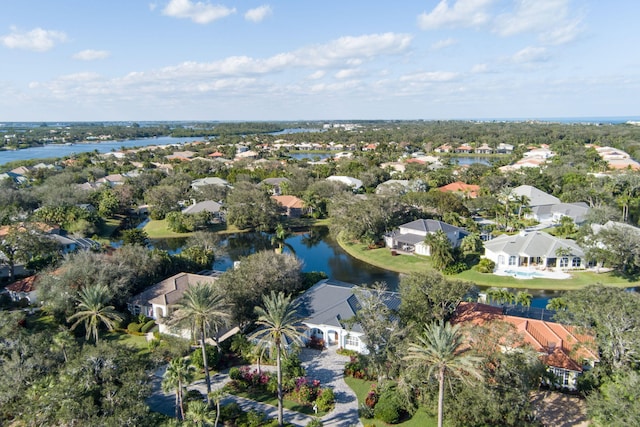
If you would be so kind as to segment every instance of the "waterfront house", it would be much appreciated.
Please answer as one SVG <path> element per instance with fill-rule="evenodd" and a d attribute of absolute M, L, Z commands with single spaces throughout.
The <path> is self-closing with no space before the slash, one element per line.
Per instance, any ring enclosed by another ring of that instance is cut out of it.
<path fill-rule="evenodd" d="M 444 232 L 451 243 L 452 247 L 458 247 L 465 236 L 470 235 L 468 231 L 462 228 L 451 225 L 441 221 L 430 219 L 420 219 L 401 225 L 399 228 L 384 236 L 385 245 L 391 249 L 398 249 L 407 252 L 413 252 L 420 255 L 430 256 L 430 247 L 425 242 L 425 238 L 428 234 L 432 234 L 440 231 Z"/>
<path fill-rule="evenodd" d="M 501 270 L 519 267 L 531 267 L 546 268 L 577 269 L 586 267 L 584 251 L 572 240 L 558 238 L 541 231 L 523 231 L 514 235 L 501 235 L 484 243 L 485 251 L 484 257 L 495 262 L 497 270 Z"/>
<path fill-rule="evenodd" d="M 271 196 L 283 209 L 286 216 L 290 218 L 298 218 L 304 214 L 306 209 L 305 202 L 301 199 L 295 196 L 289 195 L 280 195 L 276 196 Z"/>
<path fill-rule="evenodd" d="M 313 341 L 321 344 L 325 347 L 343 348 L 361 353 L 367 353 L 366 345 L 363 340 L 364 331 L 359 323 L 352 324 L 347 321 L 355 316 L 358 310 L 362 307 L 358 297 L 358 288 L 363 292 L 376 292 L 370 289 L 360 288 L 353 284 L 330 279 L 324 279 L 314 285 L 296 300 L 297 308 L 302 323 L 305 327 L 304 338 L 305 342 Z M 383 292 L 382 299 L 390 310 L 398 310 L 400 303 L 399 294 L 395 292 Z"/>
<path fill-rule="evenodd" d="M 516 343 L 499 342 L 502 351 L 512 351 L 524 345 L 530 346 L 538 355 L 549 371 L 555 375 L 555 380 L 553 385 L 570 390 L 576 390 L 578 377 L 585 371 L 591 369 L 599 360 L 594 341 L 594 337 L 580 332 L 573 327 L 553 322 L 507 315 L 502 314 L 502 308 L 476 303 L 461 302 L 458 307 L 454 317 L 454 323 L 487 326 L 500 322 L 504 322 L 511 325 L 520 338 Z"/>

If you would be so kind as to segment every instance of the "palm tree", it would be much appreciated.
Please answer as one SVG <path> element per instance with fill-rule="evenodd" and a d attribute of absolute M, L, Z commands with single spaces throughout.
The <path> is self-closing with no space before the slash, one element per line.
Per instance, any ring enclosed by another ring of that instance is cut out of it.
<path fill-rule="evenodd" d="M 99 328 L 101 322 L 111 331 L 114 327 L 116 322 L 122 320 L 122 316 L 116 312 L 113 306 L 107 305 L 111 298 L 110 291 L 107 286 L 98 284 L 84 287 L 77 298 L 78 306 L 78 311 L 67 319 L 67 323 L 76 320 L 70 329 L 74 330 L 80 323 L 84 323 L 86 331 L 85 339 L 88 340 L 92 336 L 94 337 L 96 346 L 98 344 Z"/>
<path fill-rule="evenodd" d="M 171 360 L 164 374 L 161 386 L 163 391 L 168 392 L 174 391 L 176 397 L 175 404 L 176 418 L 184 419 L 185 415 L 184 411 L 183 392 L 185 387 L 192 382 L 195 377 L 196 367 L 190 363 L 190 359 L 187 357 L 185 358 L 175 358 Z"/>
<path fill-rule="evenodd" d="M 533 296 L 529 293 L 525 291 L 518 291 L 515 297 L 515 302 L 525 307 L 530 308 L 532 301 Z"/>
<path fill-rule="evenodd" d="M 484 377 L 477 365 L 483 360 L 479 357 L 465 354 L 468 349 L 462 349 L 462 336 L 459 331 L 459 325 L 453 326 L 449 323 L 438 322 L 426 325 L 422 335 L 417 337 L 417 342 L 411 343 L 404 359 L 412 361 L 416 367 L 427 366 L 427 377 L 436 376 L 439 384 L 438 407 L 438 427 L 442 427 L 443 419 L 444 390 L 445 376 L 450 374 L 465 380 L 467 374 L 480 380 Z"/>
<path fill-rule="evenodd" d="M 213 414 L 211 412 L 207 403 L 200 401 L 191 401 L 187 407 L 187 411 L 185 415 L 186 419 L 192 422 L 198 427 L 202 427 L 207 426 L 213 424 L 214 420 Z"/>
<path fill-rule="evenodd" d="M 214 427 L 217 427 L 218 425 L 220 413 L 220 404 L 222 400 L 227 394 L 223 389 L 219 389 L 214 391 L 209 394 L 209 400 L 214 402 L 216 406 L 216 415 L 214 423 Z"/>
<path fill-rule="evenodd" d="M 276 351 L 278 412 L 278 425 L 283 426 L 283 403 L 282 374 L 281 361 L 282 351 L 286 349 L 288 343 L 301 343 L 301 334 L 297 327 L 297 315 L 290 296 L 286 296 L 283 292 L 275 293 L 273 290 L 270 295 L 265 295 L 263 298 L 264 307 L 256 307 L 255 310 L 258 317 L 256 323 L 260 328 L 250 336 L 250 340 L 269 341 Z"/>
<path fill-rule="evenodd" d="M 214 341 L 217 347 L 219 347 L 218 338 L 218 334 L 221 327 L 225 325 L 230 317 L 229 306 L 217 287 L 210 283 L 197 283 L 186 290 L 181 300 L 176 305 L 177 309 L 172 316 L 171 322 L 177 324 L 190 324 L 192 328 L 195 332 L 200 334 L 200 343 L 202 350 L 203 361 L 205 376 L 205 380 L 207 387 L 207 394 L 211 392 L 211 382 L 205 344 L 208 336 L 208 332 L 213 331 L 215 336 Z"/>
<path fill-rule="evenodd" d="M 430 248 L 430 255 L 434 268 L 440 270 L 444 269 L 455 261 L 452 245 L 447 236 L 441 229 L 436 232 L 427 234 L 424 241 Z"/>

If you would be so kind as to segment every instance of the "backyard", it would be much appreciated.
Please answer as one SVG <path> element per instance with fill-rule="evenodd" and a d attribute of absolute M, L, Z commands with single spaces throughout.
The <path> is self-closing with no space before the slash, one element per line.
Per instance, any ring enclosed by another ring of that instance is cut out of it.
<path fill-rule="evenodd" d="M 609 272 L 605 273 L 598 273 L 591 271 L 579 271 L 571 272 L 571 277 L 567 279 L 551 279 L 547 278 L 517 279 L 511 276 L 500 276 L 489 273 L 480 273 L 471 269 L 449 277 L 471 281 L 480 286 L 493 287 L 500 287 L 541 290 L 574 290 L 598 283 L 606 286 L 623 287 L 631 287 L 640 286 L 640 282 L 632 281 Z M 350 255 L 362 261 L 381 268 L 405 274 L 428 271 L 433 269 L 428 257 L 417 255 L 402 254 L 394 256 L 388 248 L 369 249 L 366 245 L 358 243 L 348 242 L 339 236 L 337 240 L 341 247 Z"/>

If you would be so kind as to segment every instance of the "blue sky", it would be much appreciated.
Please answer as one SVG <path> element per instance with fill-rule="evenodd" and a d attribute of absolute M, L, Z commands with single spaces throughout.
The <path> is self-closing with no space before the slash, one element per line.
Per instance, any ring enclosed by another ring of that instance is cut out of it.
<path fill-rule="evenodd" d="M 0 121 L 177 120 L 461 119 L 640 116 L 640 25 L 640 2 L 633 0 L 404 0 L 400 2 L 369 0 L 325 1 L 141 0 L 2 0 L 0 19 Z"/>

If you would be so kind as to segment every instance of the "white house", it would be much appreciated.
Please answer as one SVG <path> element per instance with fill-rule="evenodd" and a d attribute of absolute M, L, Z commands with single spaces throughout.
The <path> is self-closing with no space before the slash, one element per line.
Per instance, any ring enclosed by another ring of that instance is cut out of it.
<path fill-rule="evenodd" d="M 199 283 L 212 283 L 216 281 L 220 272 L 214 271 L 208 275 L 187 273 L 179 273 L 164 280 L 150 287 L 144 291 L 132 297 L 128 304 L 128 309 L 132 314 L 137 315 L 141 313 L 148 317 L 158 320 L 166 317 L 170 314 L 171 306 L 179 301 L 188 288 Z"/>
<path fill-rule="evenodd" d="M 431 219 L 420 219 L 402 225 L 396 230 L 384 236 L 386 246 L 392 249 L 397 249 L 409 252 L 414 252 L 420 255 L 430 256 L 430 247 L 424 241 L 426 236 L 440 231 L 444 232 L 451 243 L 453 247 L 458 247 L 465 236 L 469 235 L 469 232 L 462 228 L 458 227 L 439 221 Z"/>
<path fill-rule="evenodd" d="M 352 177 L 344 176 L 333 175 L 326 178 L 327 180 L 332 181 L 339 182 L 351 187 L 354 191 L 357 190 L 363 186 L 363 184 L 361 180 Z"/>
<path fill-rule="evenodd" d="M 298 313 L 302 320 L 303 325 L 307 328 L 304 333 L 304 338 L 307 342 L 312 339 L 322 342 L 325 347 L 340 347 L 362 353 L 367 353 L 366 346 L 362 339 L 364 333 L 362 328 L 359 324 L 347 325 L 346 320 L 354 317 L 361 306 L 355 291 L 359 288 L 355 285 L 334 280 L 325 279 L 317 283 L 296 300 L 298 307 Z M 394 292 L 384 292 L 382 298 L 387 306 L 393 310 L 398 309 L 400 302 L 399 294 Z"/>
<path fill-rule="evenodd" d="M 195 191 L 202 187 L 210 185 L 216 185 L 231 188 L 231 186 L 228 181 L 225 180 L 218 177 L 208 177 L 204 178 L 197 179 L 192 181 L 191 186 Z"/>
<path fill-rule="evenodd" d="M 541 231 L 523 231 L 514 235 L 502 235 L 484 243 L 485 251 L 485 257 L 495 262 L 497 270 L 526 266 L 544 268 L 580 269 L 586 267 L 584 251 L 572 240 L 558 238 Z"/>

